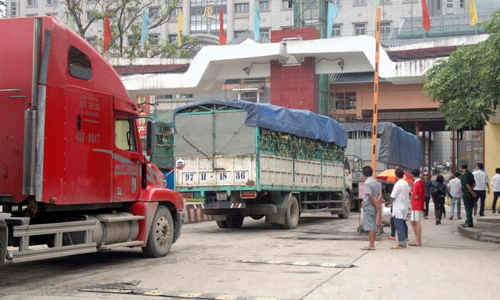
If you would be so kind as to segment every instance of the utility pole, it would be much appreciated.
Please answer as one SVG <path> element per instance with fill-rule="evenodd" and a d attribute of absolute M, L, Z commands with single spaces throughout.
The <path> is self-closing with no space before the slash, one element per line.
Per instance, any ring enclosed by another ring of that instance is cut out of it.
<path fill-rule="evenodd" d="M 376 176 L 377 150 L 376 152 L 377 145 L 378 125 L 378 102 L 379 80 L 379 60 L 380 38 L 380 8 L 377 4 L 376 19 L 376 34 L 375 57 L 375 61 L 374 84 L 374 91 L 373 114 L 373 119 L 372 142 L 372 167 L 374 172 L 374 176 Z"/>

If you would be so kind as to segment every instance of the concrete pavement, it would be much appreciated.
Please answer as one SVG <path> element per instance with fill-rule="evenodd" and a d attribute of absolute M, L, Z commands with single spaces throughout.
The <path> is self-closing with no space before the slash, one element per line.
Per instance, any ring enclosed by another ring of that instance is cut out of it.
<path fill-rule="evenodd" d="M 497 288 L 500 275 L 498 264 L 500 245 L 480 242 L 463 237 L 457 231 L 458 220 L 444 220 L 442 225 L 436 226 L 433 218 L 423 221 L 423 246 L 398 250 L 389 249 L 396 242 L 384 240 L 387 234 L 377 241 L 377 251 L 361 251 L 362 247 L 367 245 L 367 237 L 357 235 L 358 215 L 352 214 L 346 221 L 324 214 L 304 214 L 296 230 L 273 230 L 262 221 L 246 219 L 242 229 L 219 229 L 213 221 L 185 225 L 181 239 L 173 246 L 172 251 L 167 257 L 158 259 L 144 259 L 138 250 L 118 250 L 113 252 L 84 255 L 18 265 L 10 265 L 0 270 L 0 299 L 33 299 L 37 300 L 70 298 L 81 299 L 169 299 L 164 297 L 110 293 L 82 292 L 81 288 L 124 282 L 137 282 L 137 288 L 154 293 L 174 294 L 180 291 L 189 294 L 205 293 L 215 295 L 236 295 L 225 299 L 253 299 L 260 297 L 287 299 L 489 299 L 498 299 Z M 329 267 L 338 264 L 353 264 L 355 268 L 339 268 Z M 243 260 L 257 260 L 265 263 L 244 263 Z M 410 227 L 410 240 L 414 236 Z M 277 264 L 281 261 L 290 264 Z"/>

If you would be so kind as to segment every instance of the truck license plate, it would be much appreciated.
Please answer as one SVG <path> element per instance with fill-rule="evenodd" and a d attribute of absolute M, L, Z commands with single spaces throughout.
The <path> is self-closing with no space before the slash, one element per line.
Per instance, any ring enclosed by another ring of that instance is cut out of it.
<path fill-rule="evenodd" d="M 227 193 L 225 192 L 217 192 L 216 195 L 217 200 L 220 201 L 226 201 L 227 199 Z"/>

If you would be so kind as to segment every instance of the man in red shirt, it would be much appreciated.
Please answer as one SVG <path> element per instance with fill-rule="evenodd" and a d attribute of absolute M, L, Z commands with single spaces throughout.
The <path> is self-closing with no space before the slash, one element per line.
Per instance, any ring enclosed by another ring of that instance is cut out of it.
<path fill-rule="evenodd" d="M 424 205 L 425 201 L 425 194 L 424 185 L 423 181 L 419 177 L 420 173 L 418 169 L 414 169 L 410 172 L 415 178 L 416 180 L 413 184 L 411 192 L 412 196 L 411 201 L 412 208 L 410 221 L 415 235 L 415 241 L 408 244 L 411 246 L 421 246 L 421 225 L 420 221 L 423 216 Z"/>

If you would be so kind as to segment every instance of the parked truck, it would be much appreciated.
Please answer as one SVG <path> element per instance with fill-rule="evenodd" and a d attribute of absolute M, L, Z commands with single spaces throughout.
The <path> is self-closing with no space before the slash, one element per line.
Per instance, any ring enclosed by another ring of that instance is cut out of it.
<path fill-rule="evenodd" d="M 141 247 L 147 256 L 158 257 L 166 255 L 180 235 L 182 221 L 183 199 L 177 192 L 166 189 L 164 179 L 159 169 L 144 157 L 139 137 L 137 123 L 139 117 L 137 104 L 130 99 L 119 77 L 103 56 L 84 40 L 55 17 L 0 19 L 0 35 L 2 39 L 0 52 L 0 262 L 20 262 L 114 249 L 118 247 Z M 154 123 L 148 122 L 147 152 L 154 151 Z"/>
<path fill-rule="evenodd" d="M 176 190 L 182 193 L 199 192 L 204 198 L 203 213 L 212 216 L 221 228 L 240 228 L 245 217 L 249 216 L 255 219 L 266 217 L 266 222 L 278 228 L 292 229 L 296 227 L 302 212 L 330 212 L 346 219 L 349 214 L 350 195 L 351 189 L 344 163 L 344 149 L 347 143 L 347 136 L 342 126 L 333 119 L 303 110 L 295 110 L 267 104 L 257 104 L 238 100 L 226 101 L 213 100 L 194 104 L 176 109 L 174 117 L 174 126 L 176 131 L 174 136 L 175 156 L 185 167 L 176 173 Z"/>
<path fill-rule="evenodd" d="M 414 168 L 419 168 L 421 164 L 421 145 L 417 136 L 406 131 L 393 123 L 387 122 L 378 123 L 377 150 L 377 161 L 375 174 L 378 174 L 384 170 L 400 167 L 408 171 Z M 353 200 L 350 208 L 358 209 L 359 205 L 359 201 L 363 195 L 363 186 L 364 178 L 362 172 L 363 166 L 372 166 L 372 141 L 373 123 L 341 123 L 347 132 L 348 138 L 347 147 L 345 153 L 351 167 L 352 173 L 352 186 Z"/>

